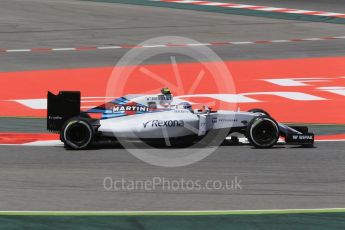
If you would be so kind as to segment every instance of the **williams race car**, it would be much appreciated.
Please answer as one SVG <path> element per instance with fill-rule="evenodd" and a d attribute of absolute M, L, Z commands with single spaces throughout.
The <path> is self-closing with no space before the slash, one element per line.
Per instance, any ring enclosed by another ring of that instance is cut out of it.
<path fill-rule="evenodd" d="M 175 99 L 168 88 L 163 88 L 159 94 L 149 95 L 131 95 L 118 98 L 91 109 L 82 112 L 80 108 L 81 100 L 80 92 L 70 91 L 61 91 L 57 96 L 48 91 L 48 101 L 47 130 L 54 132 L 59 132 L 61 140 L 67 149 L 85 149 L 102 140 L 112 141 L 116 142 L 120 139 L 137 140 L 148 142 L 166 142 L 167 137 L 171 146 L 183 143 L 188 144 L 201 139 L 211 133 L 217 131 L 222 131 L 226 134 L 223 139 L 227 136 L 232 136 L 232 141 L 237 139 L 231 134 L 236 133 L 244 135 L 250 144 L 256 148 L 270 148 L 276 144 L 281 137 L 286 144 L 312 146 L 314 142 L 314 134 L 308 132 L 308 128 L 303 126 L 288 126 L 276 121 L 266 112 L 260 109 L 253 109 L 246 112 L 221 110 L 213 111 L 205 106 L 203 110 L 193 110 L 190 103 L 179 99 Z M 93 118 L 95 114 L 99 115 L 97 119 Z"/>

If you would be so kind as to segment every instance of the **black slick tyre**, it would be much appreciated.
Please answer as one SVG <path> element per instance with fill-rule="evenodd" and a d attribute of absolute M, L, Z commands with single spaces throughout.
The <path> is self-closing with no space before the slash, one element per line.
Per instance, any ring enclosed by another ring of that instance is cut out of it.
<path fill-rule="evenodd" d="M 278 142 L 279 138 L 279 129 L 278 125 L 276 121 L 270 117 L 266 116 L 260 116 L 253 118 L 249 123 L 247 127 L 246 134 L 246 136 L 251 145 L 252 145 L 256 148 L 270 148 L 273 146 Z"/>
<path fill-rule="evenodd" d="M 91 123 L 88 118 L 81 117 L 77 116 L 79 117 L 73 117 L 66 121 L 62 128 L 60 135 L 60 138 L 64 144 L 67 149 L 78 150 L 86 149 L 89 148 L 93 141 L 95 131 Z"/>

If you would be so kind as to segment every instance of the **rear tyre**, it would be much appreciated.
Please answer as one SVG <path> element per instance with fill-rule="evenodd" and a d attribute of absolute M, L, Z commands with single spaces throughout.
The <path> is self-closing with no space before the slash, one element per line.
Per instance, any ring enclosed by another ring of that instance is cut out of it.
<path fill-rule="evenodd" d="M 262 109 L 257 108 L 253 108 L 253 109 L 248 110 L 248 112 L 255 113 L 260 113 L 269 117 L 271 117 L 269 113 L 266 111 Z"/>
<path fill-rule="evenodd" d="M 89 120 L 89 119 L 82 117 L 74 117 L 68 120 L 67 120 L 63 126 L 60 134 L 60 138 L 65 145 L 66 148 L 76 150 L 88 149 L 93 141 L 95 131 Z"/>
<path fill-rule="evenodd" d="M 270 148 L 275 145 L 278 141 L 279 139 L 279 128 L 277 122 L 273 119 L 267 116 L 260 116 L 252 119 L 248 125 L 247 128 L 246 132 L 246 136 L 251 145 L 252 145 L 256 148 Z"/>

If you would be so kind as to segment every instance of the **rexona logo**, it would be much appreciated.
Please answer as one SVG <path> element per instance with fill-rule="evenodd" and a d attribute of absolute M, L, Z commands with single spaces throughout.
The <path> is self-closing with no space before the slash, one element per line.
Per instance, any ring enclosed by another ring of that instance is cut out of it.
<path fill-rule="evenodd" d="M 144 123 L 143 124 L 144 128 L 151 127 L 184 127 L 184 121 L 182 120 L 151 120 Z"/>
<path fill-rule="evenodd" d="M 127 105 L 123 106 L 114 106 L 112 109 L 113 113 L 117 112 L 126 111 L 136 111 L 145 112 L 149 111 L 148 107 L 142 106 L 130 105 Z"/>

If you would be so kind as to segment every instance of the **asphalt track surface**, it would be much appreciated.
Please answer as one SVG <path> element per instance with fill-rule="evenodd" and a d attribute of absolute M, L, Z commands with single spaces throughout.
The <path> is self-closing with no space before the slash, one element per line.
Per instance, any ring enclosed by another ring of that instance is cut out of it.
<path fill-rule="evenodd" d="M 139 160 L 124 150 L 120 149 L 94 150 L 73 152 L 67 151 L 60 147 L 25 147 L 15 146 L 1 147 L 0 162 L 1 187 L 0 191 L 1 201 L 1 209 L 8 210 L 167 210 L 229 210 L 307 208 L 325 208 L 344 207 L 344 157 L 343 143 L 327 143 L 318 143 L 316 148 L 305 149 L 297 148 L 276 148 L 268 150 L 255 150 L 248 146 L 223 146 L 207 158 L 197 163 L 185 167 L 169 168 L 151 166 Z M 176 191 L 158 186 L 152 190 L 132 190 L 126 189 L 118 191 L 114 189 L 106 190 L 103 185 L 104 177 L 110 177 L 114 180 L 127 180 L 151 181 L 156 177 L 179 181 L 182 179 L 195 181 L 200 180 L 203 186 L 207 180 L 234 180 L 236 176 L 240 182 L 241 188 L 230 190 L 196 190 L 188 191 L 181 189 Z"/>
<path fill-rule="evenodd" d="M 305 38 L 333 36 L 344 36 L 344 25 L 290 20 L 275 19 L 247 16 L 183 10 L 168 8 L 109 3 L 71 1 L 13 0 L 3 0 L 1 4 L 0 13 L 2 20 L 2 25 L 0 30 L 1 48 L 8 49 L 95 46 L 105 46 L 123 44 L 135 45 L 148 39 L 163 36 L 182 36 L 201 42 L 243 41 L 282 39 Z M 0 63 L 1 71 L 9 71 L 107 66 L 114 65 L 128 50 L 97 50 L 97 51 L 38 53 L 0 53 Z M 300 57 L 339 56 L 345 55 L 344 41 L 332 40 L 330 41 L 315 41 L 304 43 L 280 44 L 268 44 L 237 46 L 229 46 L 211 47 L 223 60 L 266 59 L 272 59 Z M 146 61 L 148 63 L 164 63 L 170 60 L 165 56 L 158 56 Z M 178 62 L 192 61 L 187 57 L 177 57 Z"/>
<path fill-rule="evenodd" d="M 0 210 L 194 210 L 306 208 L 332 208 L 345 206 L 344 157 L 345 144 L 341 142 L 324 142 L 311 149 L 289 148 L 277 148 L 269 150 L 256 150 L 246 146 L 222 146 L 212 155 L 198 163 L 180 168 L 164 168 L 151 166 L 138 160 L 122 149 L 105 149 L 75 152 L 67 151 L 59 147 L 0 146 Z M 191 38 L 201 42 L 220 41 L 240 41 L 338 36 L 344 36 L 344 25 L 245 16 L 132 5 L 76 1 L 38 0 L 3 0 L 0 4 L 0 48 L 13 49 L 47 47 L 72 47 L 94 45 L 136 44 L 153 37 L 172 35 Z M 115 65 L 126 50 L 98 50 L 94 51 L 47 53 L 0 53 L 0 71 L 12 71 L 87 67 Z M 331 40 L 288 44 L 265 44 L 236 47 L 226 46 L 211 48 L 224 60 L 297 58 L 295 57 L 345 56 L 344 41 Z M 225 180 L 237 177 L 242 181 L 243 189 L 235 191 L 163 191 L 159 189 L 152 191 L 106 191 L 103 187 L 103 179 L 108 176 L 117 179 L 149 180 L 154 177 L 163 177 L 171 179 L 216 180 Z M 345 5 L 343 1 L 296 1 L 285 1 L 279 4 L 272 1 L 237 1 L 233 2 L 261 5 L 281 6 L 312 10 L 344 11 Z M 35 120 L 19 122 L 15 119 L 0 119 L 0 131 L 39 131 L 41 124 Z M 168 61 L 167 56 L 148 60 L 149 63 L 163 63 Z M 176 60 L 182 62 L 189 61 L 187 57 L 181 57 Z M 31 122 L 31 126 L 25 126 Z"/>

